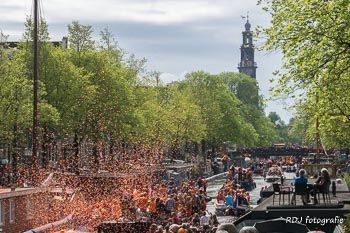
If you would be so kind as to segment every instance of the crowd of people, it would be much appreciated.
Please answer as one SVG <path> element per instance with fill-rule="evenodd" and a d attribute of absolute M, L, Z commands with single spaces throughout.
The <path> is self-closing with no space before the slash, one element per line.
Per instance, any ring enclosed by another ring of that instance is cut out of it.
<path fill-rule="evenodd" d="M 206 194 L 207 181 L 203 178 L 199 178 L 197 181 L 193 180 L 184 182 L 177 186 L 175 185 L 174 180 L 170 179 L 170 180 L 161 184 L 156 184 L 149 190 L 134 190 L 132 198 L 135 202 L 135 217 L 139 220 L 149 220 L 154 223 L 151 227 L 150 232 L 159 232 L 164 229 L 168 228 L 172 225 L 179 226 L 177 232 L 189 232 L 190 227 L 194 232 L 209 232 L 214 227 L 218 225 L 217 215 L 209 213 L 206 209 L 208 198 Z M 129 216 L 126 213 L 122 216 Z"/>
<path fill-rule="evenodd" d="M 104 181 L 104 188 L 101 189 L 100 180 L 96 180 L 89 179 L 85 182 L 80 180 L 80 184 L 84 183 L 79 195 L 69 208 L 69 212 L 73 212 L 76 225 L 89 226 L 91 230 L 102 222 L 114 220 L 122 224 L 132 222 L 146 222 L 153 223 L 149 232 L 162 232 L 168 229 L 175 229 L 174 226 L 178 226 L 179 233 L 183 232 L 212 232 L 213 228 L 218 226 L 219 223 L 216 215 L 207 211 L 207 201 L 211 200 L 206 194 L 207 181 L 203 178 L 188 180 L 178 184 L 172 179 L 158 183 L 153 181 L 149 183 L 150 177 L 140 177 L 131 177 L 122 179 L 117 183 L 113 183 L 112 178 L 109 183 Z M 123 187 L 123 189 L 115 189 L 116 186 Z M 98 191 L 99 195 L 95 196 Z"/>

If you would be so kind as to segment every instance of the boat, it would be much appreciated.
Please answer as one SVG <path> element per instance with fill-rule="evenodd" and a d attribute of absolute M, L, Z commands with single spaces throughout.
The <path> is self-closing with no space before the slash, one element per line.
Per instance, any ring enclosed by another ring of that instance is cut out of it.
<path fill-rule="evenodd" d="M 226 205 L 224 201 L 219 201 L 219 203 L 216 199 L 214 202 L 215 210 L 216 215 L 221 216 L 235 216 L 239 217 L 245 214 L 251 210 L 251 208 L 249 204 L 248 203 L 237 206 L 235 208 L 231 206 Z M 246 205 L 247 204 L 249 205 Z"/>
<path fill-rule="evenodd" d="M 269 233 L 272 232 L 289 233 L 293 232 L 298 233 L 306 233 L 311 232 L 309 228 L 304 224 L 296 221 L 292 222 L 286 218 L 279 217 L 281 218 L 270 219 L 266 220 L 253 220 L 247 219 L 242 221 L 242 219 L 236 220 L 234 224 L 235 225 L 237 229 L 241 230 L 244 226 L 246 230 L 250 230 L 249 232 Z M 319 232 L 324 232 L 322 231 L 316 231 Z"/>
<path fill-rule="evenodd" d="M 224 215 L 226 209 L 226 205 L 224 201 L 218 201 L 216 198 L 214 202 L 215 210 L 216 214 L 220 216 L 223 215 Z"/>
<path fill-rule="evenodd" d="M 255 187 L 256 189 L 256 184 L 253 179 L 245 179 L 247 180 L 239 181 L 239 183 L 240 187 L 246 189 L 244 190 L 250 191 L 254 189 Z"/>
<path fill-rule="evenodd" d="M 214 199 L 214 201 L 215 211 L 218 216 L 224 216 L 222 215 L 229 216 L 236 216 L 238 217 L 243 215 L 251 210 L 251 207 L 248 200 L 249 200 L 247 196 L 249 193 L 247 194 L 247 191 L 242 191 L 242 189 L 237 189 L 236 192 L 234 204 L 233 206 L 229 205 L 226 204 L 225 201 L 227 190 L 223 189 L 221 189 L 218 194 L 217 198 Z"/>
<path fill-rule="evenodd" d="M 256 188 L 256 184 L 253 179 L 253 172 L 254 171 L 245 169 L 239 168 L 238 167 L 238 171 L 235 175 L 234 179 L 235 183 L 239 185 L 239 187 L 244 189 L 248 191 L 250 191 Z"/>
<path fill-rule="evenodd" d="M 259 175 L 263 175 L 264 171 L 264 164 L 262 163 L 258 163 L 260 164 L 257 164 L 253 171 L 255 175 L 256 174 Z"/>
<path fill-rule="evenodd" d="M 281 168 L 275 165 L 271 167 L 270 167 L 266 175 L 265 180 L 267 182 L 274 182 L 280 180 L 283 175 L 283 173 Z"/>

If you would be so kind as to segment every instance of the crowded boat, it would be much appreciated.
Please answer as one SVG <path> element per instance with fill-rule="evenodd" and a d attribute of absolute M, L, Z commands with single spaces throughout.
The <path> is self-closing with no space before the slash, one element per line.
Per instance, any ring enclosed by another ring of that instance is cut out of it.
<path fill-rule="evenodd" d="M 277 181 L 283 179 L 283 172 L 281 168 L 282 167 L 276 166 L 278 165 L 273 165 L 273 166 L 269 168 L 266 174 L 265 179 L 268 182 L 272 182 Z"/>
<path fill-rule="evenodd" d="M 228 172 L 227 171 L 226 181 L 219 190 L 215 202 L 215 210 L 218 215 L 240 216 L 246 213 L 250 208 L 249 204 L 250 198 L 249 190 L 255 189 L 256 185 L 253 179 L 253 171 L 249 169 L 245 169 L 241 167 L 237 167 L 231 166 Z"/>

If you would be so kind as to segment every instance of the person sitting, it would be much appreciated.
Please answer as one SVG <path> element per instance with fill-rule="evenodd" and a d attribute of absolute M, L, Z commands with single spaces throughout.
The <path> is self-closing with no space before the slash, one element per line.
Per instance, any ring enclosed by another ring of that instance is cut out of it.
<path fill-rule="evenodd" d="M 225 200 L 225 195 L 223 190 L 222 190 L 220 191 L 219 192 L 217 197 L 217 201 L 218 203 L 226 201 Z"/>
<path fill-rule="evenodd" d="M 204 231 L 208 231 L 206 230 L 209 229 L 209 222 L 210 224 L 209 220 L 210 220 L 208 216 L 207 217 L 206 212 L 203 212 L 201 217 L 200 218 L 200 225 Z"/>
<path fill-rule="evenodd" d="M 198 213 L 195 213 L 191 221 L 191 225 L 194 226 L 198 227 L 199 225 L 200 227 L 200 217 Z"/>
<path fill-rule="evenodd" d="M 316 198 L 316 192 L 319 192 L 324 193 L 325 189 L 330 187 L 331 181 L 330 176 L 328 170 L 326 168 L 322 168 L 320 173 L 321 173 L 317 180 L 316 181 L 314 187 L 314 192 L 313 192 L 315 200 L 315 205 L 318 202 Z"/>
<path fill-rule="evenodd" d="M 234 206 L 234 200 L 230 193 L 231 192 L 227 192 L 227 194 L 225 198 L 225 204 L 228 206 Z"/>
<path fill-rule="evenodd" d="M 322 168 L 321 170 L 321 174 L 320 175 L 316 181 L 315 183 L 321 185 L 323 185 L 327 183 L 329 186 L 330 184 L 330 176 L 327 169 L 326 168 Z"/>
<path fill-rule="evenodd" d="M 172 224 L 181 224 L 181 220 L 174 211 L 173 213 L 172 211 L 170 221 Z"/>
<path fill-rule="evenodd" d="M 238 193 L 236 196 L 236 204 L 237 206 L 241 206 L 248 205 L 248 201 L 247 200 L 243 195 L 242 193 Z"/>
<path fill-rule="evenodd" d="M 299 172 L 299 176 L 294 178 L 295 182 L 295 184 L 307 184 L 308 180 L 306 177 L 306 171 L 303 169 L 302 168 Z"/>
<path fill-rule="evenodd" d="M 210 225 L 214 227 L 217 227 L 219 224 L 219 222 L 216 214 L 213 214 L 213 216 L 210 212 Z"/>
<path fill-rule="evenodd" d="M 306 171 L 304 169 L 300 169 L 298 173 L 299 176 L 294 178 L 294 184 L 297 185 L 307 185 L 308 181 L 308 179 L 306 177 Z M 309 194 L 310 190 L 308 190 L 307 195 L 303 195 L 302 198 L 302 200 L 304 204 L 308 203 L 309 199 Z M 295 195 L 294 193 L 293 195 Z M 293 198 L 292 199 L 293 201 Z"/>

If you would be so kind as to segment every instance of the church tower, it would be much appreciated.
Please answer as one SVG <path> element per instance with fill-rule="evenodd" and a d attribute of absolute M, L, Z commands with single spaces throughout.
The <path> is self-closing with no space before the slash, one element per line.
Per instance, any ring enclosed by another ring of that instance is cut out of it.
<path fill-rule="evenodd" d="M 242 73 L 246 74 L 251 77 L 255 79 L 256 79 L 256 72 L 257 66 L 254 60 L 254 47 L 253 42 L 252 31 L 250 31 L 251 26 L 249 22 L 249 16 L 247 16 L 247 21 L 245 25 L 245 31 L 242 32 L 243 39 L 243 43 L 240 49 L 241 49 L 241 60 L 238 66 L 239 72 Z"/>

